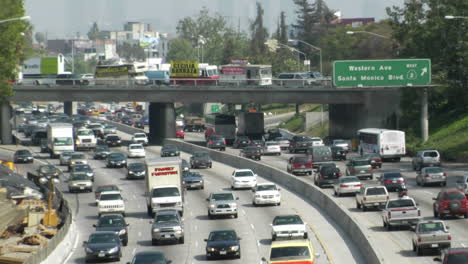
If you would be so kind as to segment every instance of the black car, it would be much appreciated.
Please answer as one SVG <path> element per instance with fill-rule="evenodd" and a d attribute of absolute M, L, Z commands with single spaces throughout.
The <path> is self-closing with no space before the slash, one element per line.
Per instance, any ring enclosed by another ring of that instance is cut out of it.
<path fill-rule="evenodd" d="M 82 172 L 86 173 L 86 174 L 94 183 L 94 172 L 92 168 L 91 168 L 89 164 L 76 164 L 71 170 L 70 172 Z"/>
<path fill-rule="evenodd" d="M 296 153 L 300 151 L 307 151 L 307 149 L 313 145 L 313 142 L 311 138 L 307 136 L 294 136 L 290 141 L 289 152 L 292 153 Z"/>
<path fill-rule="evenodd" d="M 212 168 L 212 160 L 208 152 L 202 151 L 196 151 L 198 152 L 194 152 L 190 159 L 190 166 L 192 169 L 197 168 Z"/>
<path fill-rule="evenodd" d="M 111 231 L 116 233 L 119 237 L 121 242 L 122 242 L 123 246 L 127 246 L 128 242 L 128 228 L 129 224 L 127 224 L 124 217 L 120 214 L 106 214 L 100 216 L 97 224 L 96 224 L 92 226 L 96 228 L 96 231 Z"/>
<path fill-rule="evenodd" d="M 145 127 L 144 123 L 141 121 L 135 121 L 134 123 L 134 127 L 137 128 L 144 129 Z"/>
<path fill-rule="evenodd" d="M 206 258 L 209 260 L 217 257 L 241 258 L 241 254 L 240 243 L 241 238 L 237 236 L 236 232 L 231 229 L 227 230 L 218 230 L 210 232 L 208 239 L 204 239 L 207 243 L 206 248 Z"/>
<path fill-rule="evenodd" d="M 85 258 L 86 262 L 101 260 L 111 260 L 120 261 L 122 254 L 122 244 L 119 237 L 115 232 L 111 231 L 100 231 L 92 233 L 89 237 L 88 240 L 83 242 L 83 246 L 85 250 L 86 256 Z"/>
<path fill-rule="evenodd" d="M 141 162 L 137 162 L 135 163 L 131 163 L 127 165 L 127 174 L 126 178 L 129 179 L 142 179 L 145 177 L 146 167 L 145 169 L 145 164 Z"/>
<path fill-rule="evenodd" d="M 189 172 L 185 172 L 183 175 L 183 181 L 187 189 L 204 189 L 204 181 L 202 175 L 198 172 L 191 171 Z"/>
<path fill-rule="evenodd" d="M 41 139 L 40 142 L 40 152 L 42 153 L 46 153 L 48 152 L 47 139 Z"/>
<path fill-rule="evenodd" d="M 318 172 L 315 176 L 314 183 L 321 188 L 325 186 L 331 186 L 337 182 L 338 178 L 342 176 L 342 174 L 339 168 L 335 166 L 323 166 Z"/>
<path fill-rule="evenodd" d="M 254 140 L 250 141 L 250 146 L 254 146 L 259 148 L 262 149 L 263 149 L 265 145 L 265 141 L 261 140 Z"/>
<path fill-rule="evenodd" d="M 250 139 L 246 136 L 240 136 L 236 137 L 233 143 L 233 148 L 243 148 L 250 145 Z"/>
<path fill-rule="evenodd" d="M 129 126 L 132 126 L 134 122 L 131 118 L 125 117 L 123 118 L 122 119 L 122 123 Z"/>
<path fill-rule="evenodd" d="M 388 191 L 393 191 L 391 190 L 398 191 L 404 189 L 406 189 L 406 183 L 405 179 L 402 174 L 398 171 L 390 171 L 386 172 L 383 172 L 379 180 L 380 180 L 380 184 L 386 187 Z"/>
<path fill-rule="evenodd" d="M 107 158 L 107 162 L 106 166 L 107 168 L 126 167 L 127 165 L 127 157 L 122 153 L 116 152 L 112 152 L 114 153 L 109 154 Z"/>
<path fill-rule="evenodd" d="M 168 145 L 164 145 L 161 150 L 161 157 L 179 156 L 180 154 L 180 152 L 177 146 L 170 144 L 166 144 Z"/>
<path fill-rule="evenodd" d="M 105 159 L 110 154 L 110 150 L 108 146 L 106 145 L 97 145 L 94 152 L 94 159 Z"/>
<path fill-rule="evenodd" d="M 173 262 L 171 261 L 166 259 L 166 258 L 163 252 L 159 251 L 142 251 L 135 254 L 132 260 L 132 262 L 127 262 L 127 264 L 169 264 Z"/>
<path fill-rule="evenodd" d="M 222 151 L 225 151 L 226 147 L 226 141 L 224 137 L 223 136 L 215 135 L 211 135 L 208 140 L 207 143 L 207 147 L 211 149 L 218 149 Z"/>
<path fill-rule="evenodd" d="M 368 155 L 364 155 L 363 158 L 367 158 L 373 169 L 377 168 L 382 168 L 382 160 L 379 154 L 366 154 Z"/>
<path fill-rule="evenodd" d="M 13 159 L 14 163 L 33 163 L 34 159 L 32 154 L 29 150 L 23 149 L 19 150 L 17 150 L 14 154 L 14 155 Z"/>
<path fill-rule="evenodd" d="M 62 171 L 53 165 L 42 165 L 37 169 L 37 173 L 38 177 L 42 177 L 51 178 L 55 177 L 56 178 L 60 177 L 62 175 Z"/>
<path fill-rule="evenodd" d="M 109 134 L 105 136 L 104 141 L 109 147 L 114 146 L 121 146 L 122 140 L 121 142 L 121 138 L 118 135 L 114 134 Z"/>
<path fill-rule="evenodd" d="M 343 147 L 337 146 L 333 146 L 331 147 L 332 155 L 332 159 L 336 161 L 337 160 L 346 160 L 347 156 L 347 152 Z"/>
<path fill-rule="evenodd" d="M 239 155 L 242 157 L 249 158 L 255 160 L 261 160 L 261 149 L 255 146 L 248 146 L 250 147 L 246 147 L 241 150 Z"/>

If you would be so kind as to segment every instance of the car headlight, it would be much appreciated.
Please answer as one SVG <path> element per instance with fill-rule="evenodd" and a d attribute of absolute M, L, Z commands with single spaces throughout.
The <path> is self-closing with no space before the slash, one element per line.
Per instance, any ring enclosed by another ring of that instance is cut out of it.
<path fill-rule="evenodd" d="M 179 151 L 176 151 L 175 154 L 179 154 Z"/>
<path fill-rule="evenodd" d="M 128 171 L 130 172 L 128 173 L 133 175 L 135 173 L 132 171 Z"/>
<path fill-rule="evenodd" d="M 153 232 L 157 232 L 156 233 L 160 231 L 160 229 L 159 228 L 155 228 L 154 227 Z"/>
<path fill-rule="evenodd" d="M 85 249 L 86 253 L 93 253 L 93 250 L 87 247 Z"/>
<path fill-rule="evenodd" d="M 125 231 L 127 230 L 123 229 L 119 231 L 118 234 L 121 235 L 125 234 L 127 232 Z"/>
<path fill-rule="evenodd" d="M 117 143 L 121 143 L 121 140 L 117 140 Z"/>
<path fill-rule="evenodd" d="M 126 163 L 126 160 L 122 160 L 122 163 Z"/>
<path fill-rule="evenodd" d="M 93 176 L 95 174 L 92 172 L 87 172 L 88 177 L 89 176 Z"/>
<path fill-rule="evenodd" d="M 182 206 L 182 202 L 178 202 L 177 201 L 176 206 Z"/>
<path fill-rule="evenodd" d="M 209 252 L 215 252 L 216 250 L 217 249 L 212 247 L 208 247 L 205 249 Z"/>
<path fill-rule="evenodd" d="M 216 207 L 215 204 L 210 204 L 209 207 L 211 208 L 215 208 Z"/>
<path fill-rule="evenodd" d="M 182 228 L 179 226 L 177 226 L 173 228 L 175 231 L 182 231 Z"/>
<path fill-rule="evenodd" d="M 80 142 L 81 141 L 77 140 L 76 139 L 75 144 L 79 145 L 77 144 L 80 144 Z"/>
<path fill-rule="evenodd" d="M 231 207 L 235 208 L 236 206 L 237 208 L 237 204 L 235 203 L 231 203 L 230 206 Z"/>
<path fill-rule="evenodd" d="M 117 247 L 113 247 L 115 248 L 112 248 L 107 252 L 111 254 L 113 253 L 116 253 L 117 252 L 119 248 Z"/>
<path fill-rule="evenodd" d="M 232 251 L 236 251 L 240 248 L 239 247 L 238 245 L 234 246 L 231 246 L 230 249 Z"/>

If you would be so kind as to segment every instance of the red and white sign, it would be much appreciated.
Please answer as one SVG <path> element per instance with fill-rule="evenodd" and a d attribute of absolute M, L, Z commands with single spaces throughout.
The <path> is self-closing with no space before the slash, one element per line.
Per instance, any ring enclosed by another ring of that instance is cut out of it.
<path fill-rule="evenodd" d="M 248 62 L 248 60 L 246 59 L 231 59 L 231 63 L 234 64 L 247 64 Z"/>
<path fill-rule="evenodd" d="M 179 173 L 176 167 L 163 167 L 159 168 L 154 168 L 153 172 L 151 172 L 151 176 L 161 176 L 174 175 L 178 175 Z"/>
<path fill-rule="evenodd" d="M 221 68 L 221 73 L 225 75 L 241 75 L 245 74 L 245 69 L 242 67 L 236 67 L 226 66 Z"/>

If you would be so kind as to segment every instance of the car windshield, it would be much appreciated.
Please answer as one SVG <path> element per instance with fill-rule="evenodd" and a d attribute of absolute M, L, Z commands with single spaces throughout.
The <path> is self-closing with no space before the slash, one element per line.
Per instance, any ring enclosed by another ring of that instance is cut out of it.
<path fill-rule="evenodd" d="M 464 264 L 468 263 L 468 255 L 465 251 L 465 253 L 459 253 L 449 254 L 446 263 L 455 264 Z"/>
<path fill-rule="evenodd" d="M 120 139 L 119 136 L 107 136 L 107 139 L 110 140 L 119 140 Z"/>
<path fill-rule="evenodd" d="M 184 177 L 201 177 L 201 174 L 197 172 L 191 172 L 184 174 Z"/>
<path fill-rule="evenodd" d="M 116 127 L 111 125 L 107 125 L 103 128 L 108 129 L 116 129 Z"/>
<path fill-rule="evenodd" d="M 383 188 L 377 187 L 379 188 L 368 188 L 366 194 L 367 195 L 385 195 L 386 193 L 384 188 Z"/>
<path fill-rule="evenodd" d="M 197 158 L 208 158 L 209 156 L 210 155 L 206 152 L 195 152 L 193 156 Z"/>
<path fill-rule="evenodd" d="M 399 172 L 395 173 L 384 173 L 383 177 L 386 179 L 399 178 L 403 177 L 402 176 Z"/>
<path fill-rule="evenodd" d="M 99 124 L 92 124 L 87 127 L 92 129 L 95 128 L 101 128 L 103 127 Z"/>
<path fill-rule="evenodd" d="M 445 231 L 444 226 L 441 222 L 437 222 L 433 223 L 424 223 L 419 225 L 418 231 L 421 232 L 432 232 L 441 231 Z"/>
<path fill-rule="evenodd" d="M 72 154 L 71 159 L 85 159 L 85 155 L 83 154 Z"/>
<path fill-rule="evenodd" d="M 166 260 L 163 254 L 164 253 L 156 252 L 151 252 L 151 254 L 136 254 L 132 262 L 132 264 L 167 264 Z"/>
<path fill-rule="evenodd" d="M 270 260 L 282 260 L 282 259 L 286 260 L 305 259 L 309 259 L 310 255 L 309 248 L 305 246 L 291 246 L 289 247 L 280 247 L 272 248 L 271 251 Z"/>
<path fill-rule="evenodd" d="M 54 138 L 54 143 L 52 143 L 56 146 L 66 146 L 73 145 L 73 141 L 71 137 L 57 137 L 59 138 Z"/>
<path fill-rule="evenodd" d="M 155 219 L 155 223 L 159 224 L 168 223 L 177 223 L 179 222 L 177 216 L 174 214 L 159 214 L 161 215 L 156 215 Z"/>
<path fill-rule="evenodd" d="M 254 173 L 253 172 L 249 170 L 250 171 L 236 171 L 235 175 L 233 176 L 238 177 L 250 177 L 254 176 Z"/>
<path fill-rule="evenodd" d="M 61 157 L 71 157 L 73 153 L 74 152 L 63 152 L 62 154 L 61 152 Z"/>
<path fill-rule="evenodd" d="M 299 216 L 295 215 L 290 215 L 292 216 L 285 216 L 275 217 L 274 222 L 273 220 L 273 225 L 288 225 L 303 224 L 303 222 Z"/>
<path fill-rule="evenodd" d="M 246 153 L 256 153 L 260 151 L 257 147 L 252 147 L 254 148 L 250 147 L 246 147 L 248 148 L 244 148 L 243 151 Z"/>
<path fill-rule="evenodd" d="M 97 146 L 96 148 L 96 152 L 103 152 L 110 151 L 109 147 L 105 146 Z"/>
<path fill-rule="evenodd" d="M 163 146 L 163 149 L 166 150 L 173 151 L 177 151 L 177 147 L 174 145 L 167 145 Z"/>
<path fill-rule="evenodd" d="M 430 151 L 432 152 L 424 152 L 423 156 L 426 157 L 438 157 L 438 153 L 434 151 Z"/>
<path fill-rule="evenodd" d="M 101 201 L 112 200 L 122 200 L 122 198 L 120 194 L 118 193 L 114 193 L 116 194 L 101 194 L 100 199 Z"/>
<path fill-rule="evenodd" d="M 140 149 L 144 149 L 143 146 L 139 145 L 131 145 L 130 148 L 132 150 Z"/>
<path fill-rule="evenodd" d="M 123 159 L 124 157 L 124 155 L 120 153 L 111 153 L 109 156 L 110 159 Z"/>
<path fill-rule="evenodd" d="M 266 142 L 265 144 L 268 146 L 279 146 L 279 144 L 275 142 Z"/>
<path fill-rule="evenodd" d="M 399 200 L 395 200 L 388 202 L 388 208 L 392 208 L 409 207 L 414 207 L 415 205 L 413 201 L 414 200 L 406 199 L 401 199 Z"/>
<path fill-rule="evenodd" d="M 88 175 L 83 173 L 78 173 L 71 175 L 71 181 L 82 180 L 88 180 L 90 179 Z"/>
<path fill-rule="evenodd" d="M 430 168 L 425 168 L 425 172 L 428 173 L 441 173 L 443 172 L 442 168 L 438 167 L 434 167 Z"/>
<path fill-rule="evenodd" d="M 152 197 L 156 198 L 165 197 L 176 196 L 180 196 L 180 194 L 179 190 L 175 187 L 169 187 L 165 188 L 161 188 L 153 189 L 152 193 Z"/>
<path fill-rule="evenodd" d="M 142 133 L 141 133 L 134 134 L 134 137 L 137 138 L 145 138 L 146 136 L 146 135 Z"/>
<path fill-rule="evenodd" d="M 277 190 L 276 185 L 270 184 L 266 185 L 257 185 L 257 191 L 262 191 Z"/>
<path fill-rule="evenodd" d="M 17 153 L 19 155 L 31 155 L 31 152 L 27 150 L 18 150 Z"/>
<path fill-rule="evenodd" d="M 214 201 L 230 200 L 234 200 L 234 198 L 233 194 L 229 193 L 219 193 L 215 194 L 212 194 L 211 199 L 216 200 Z"/>
<path fill-rule="evenodd" d="M 310 162 L 310 159 L 306 157 L 296 157 L 293 159 L 293 163 L 306 163 Z"/>
<path fill-rule="evenodd" d="M 310 141 L 310 138 L 303 136 L 301 137 L 295 137 L 294 140 L 297 141 Z"/>
<path fill-rule="evenodd" d="M 353 162 L 353 166 L 365 166 L 370 165 L 368 160 L 354 160 Z"/>
<path fill-rule="evenodd" d="M 211 232 L 208 239 L 210 241 L 220 241 L 233 240 L 237 240 L 237 236 L 235 232 L 236 231 L 227 230 L 225 231 L 221 231 Z"/>
<path fill-rule="evenodd" d="M 82 171 L 89 170 L 92 168 L 89 165 L 85 164 L 77 164 L 79 165 L 74 165 L 76 166 L 72 169 L 75 171 Z"/>
<path fill-rule="evenodd" d="M 117 243 L 117 239 L 118 239 L 116 235 L 112 233 L 108 233 L 104 234 L 94 234 L 90 235 L 90 237 L 88 243 L 98 244 L 103 243 Z"/>
<path fill-rule="evenodd" d="M 340 180 L 342 183 L 360 182 L 360 180 L 356 177 L 346 176 L 347 177 L 341 177 Z"/>
<path fill-rule="evenodd" d="M 237 140 L 240 141 L 249 141 L 249 138 L 245 136 L 241 137 L 238 137 Z"/>
<path fill-rule="evenodd" d="M 99 227 L 103 227 L 120 226 L 125 226 L 126 224 L 123 218 L 119 217 L 109 216 L 104 216 L 99 219 L 98 224 Z"/>
<path fill-rule="evenodd" d="M 45 166 L 41 166 L 40 168 L 40 172 L 45 173 L 49 173 L 56 172 L 57 169 L 55 169 L 57 168 L 51 165 L 47 165 Z"/>
<path fill-rule="evenodd" d="M 98 192 L 113 191 L 117 191 L 119 190 L 117 186 L 100 186 L 98 187 L 96 192 L 100 193 Z"/>
<path fill-rule="evenodd" d="M 90 130 L 80 130 L 82 131 L 78 131 L 77 135 L 82 136 L 91 136 L 95 134 Z"/>
<path fill-rule="evenodd" d="M 343 140 L 334 140 L 334 144 L 345 144 L 347 143 Z"/>
<path fill-rule="evenodd" d="M 450 192 L 452 193 L 447 193 L 445 197 L 445 200 L 463 200 L 465 199 L 465 195 L 463 193 L 459 192 Z"/>
<path fill-rule="evenodd" d="M 131 170 L 143 170 L 145 169 L 145 165 L 142 163 L 132 163 L 128 165 L 128 169 Z"/>

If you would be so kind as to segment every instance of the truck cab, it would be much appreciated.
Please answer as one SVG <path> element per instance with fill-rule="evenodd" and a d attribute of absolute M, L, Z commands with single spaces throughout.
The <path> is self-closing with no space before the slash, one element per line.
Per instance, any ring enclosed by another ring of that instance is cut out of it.
<path fill-rule="evenodd" d="M 82 129 L 77 130 L 75 138 L 75 146 L 77 150 L 82 149 L 93 149 L 96 147 L 97 141 L 96 137 L 94 133 L 91 129 L 82 128 Z"/>

